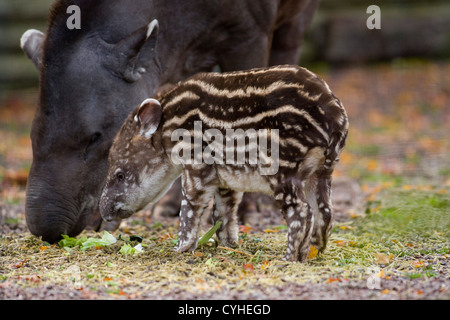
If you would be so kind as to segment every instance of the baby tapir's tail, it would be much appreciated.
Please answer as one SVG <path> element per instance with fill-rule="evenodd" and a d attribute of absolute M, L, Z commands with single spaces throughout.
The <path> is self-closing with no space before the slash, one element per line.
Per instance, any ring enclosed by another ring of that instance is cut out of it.
<path fill-rule="evenodd" d="M 320 173 L 331 175 L 337 162 L 339 161 L 339 156 L 343 149 L 345 145 L 348 131 L 347 130 L 343 131 L 335 131 L 331 136 L 330 143 L 325 153 L 325 161 L 322 170 L 320 170 Z"/>

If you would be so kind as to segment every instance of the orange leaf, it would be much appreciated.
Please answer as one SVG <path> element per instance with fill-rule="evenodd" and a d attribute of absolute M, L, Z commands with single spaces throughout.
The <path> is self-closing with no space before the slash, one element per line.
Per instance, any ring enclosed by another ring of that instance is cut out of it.
<path fill-rule="evenodd" d="M 102 280 L 105 281 L 111 281 L 114 279 L 111 277 L 106 277 Z"/>
<path fill-rule="evenodd" d="M 425 265 L 426 264 L 422 261 L 421 260 L 417 261 L 414 261 L 414 267 L 417 268 L 424 267 Z"/>
<path fill-rule="evenodd" d="M 249 234 L 247 233 L 250 233 L 251 229 L 252 230 L 254 229 L 250 226 L 246 225 L 239 225 L 239 232 L 245 233 Z"/>
<path fill-rule="evenodd" d="M 15 268 L 19 268 L 23 266 L 28 260 L 26 259 L 14 265 Z"/>
<path fill-rule="evenodd" d="M 252 263 L 247 263 L 249 264 L 244 264 L 243 267 L 244 269 L 252 271 L 254 270 L 254 267 Z"/>
<path fill-rule="evenodd" d="M 348 281 L 348 279 L 344 278 L 345 279 L 339 278 L 334 278 L 330 277 L 326 282 L 326 284 L 328 284 L 334 282 L 339 282 Z"/>
<path fill-rule="evenodd" d="M 16 185 L 26 186 L 28 177 L 28 172 L 24 170 L 20 171 L 15 171 L 9 170 L 4 173 L 4 177 L 3 178 L 4 182 L 11 184 Z"/>
<path fill-rule="evenodd" d="M 378 167 L 378 162 L 375 160 L 369 160 L 368 164 L 367 165 L 367 169 L 368 171 L 372 171 L 372 172 L 376 170 Z"/>
<path fill-rule="evenodd" d="M 270 266 L 270 261 L 263 261 L 261 267 L 262 271 L 263 270 Z"/>
<path fill-rule="evenodd" d="M 121 289 L 119 292 L 119 295 L 126 296 L 126 292 L 125 294 Z"/>
<path fill-rule="evenodd" d="M 317 256 L 318 252 L 318 248 L 317 250 L 312 244 L 310 247 L 310 249 L 308 255 L 308 259 L 312 259 Z"/>

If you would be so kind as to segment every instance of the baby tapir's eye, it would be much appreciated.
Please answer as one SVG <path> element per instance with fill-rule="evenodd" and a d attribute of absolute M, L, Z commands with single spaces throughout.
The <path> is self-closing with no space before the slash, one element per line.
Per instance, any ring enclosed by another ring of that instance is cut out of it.
<path fill-rule="evenodd" d="M 116 173 L 116 177 L 119 182 L 122 182 L 125 178 L 125 174 L 121 171 L 120 171 Z"/>

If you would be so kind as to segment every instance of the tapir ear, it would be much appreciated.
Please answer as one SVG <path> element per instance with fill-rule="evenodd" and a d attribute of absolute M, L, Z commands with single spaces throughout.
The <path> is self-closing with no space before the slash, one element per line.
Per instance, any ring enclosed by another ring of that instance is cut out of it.
<path fill-rule="evenodd" d="M 114 49 L 120 61 L 120 67 L 125 80 L 129 82 L 133 82 L 139 80 L 146 71 L 155 56 L 155 52 L 159 25 L 158 20 L 154 19 L 148 25 L 144 26 L 130 34 L 130 35 L 115 45 Z M 124 62 L 121 57 L 126 57 Z"/>
<path fill-rule="evenodd" d="M 22 36 L 20 40 L 20 45 L 22 49 L 29 59 L 31 59 L 35 66 L 39 69 L 39 66 L 42 59 L 43 53 L 43 46 L 45 38 L 45 35 L 41 32 L 37 30 L 33 29 L 28 29 Z"/>
<path fill-rule="evenodd" d="M 148 138 L 156 131 L 160 123 L 162 115 L 162 110 L 161 105 L 159 101 L 155 99 L 150 98 L 143 101 L 139 108 L 134 120 L 140 123 L 140 134 Z"/>

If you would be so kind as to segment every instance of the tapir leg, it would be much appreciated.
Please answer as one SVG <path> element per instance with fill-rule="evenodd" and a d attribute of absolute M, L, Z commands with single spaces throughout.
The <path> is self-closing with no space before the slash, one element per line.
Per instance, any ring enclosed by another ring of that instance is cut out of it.
<path fill-rule="evenodd" d="M 293 18 L 280 26 L 274 31 L 270 53 L 269 65 L 271 66 L 276 65 L 291 64 L 298 65 L 300 55 L 302 42 L 304 35 L 312 20 L 319 4 L 320 0 L 312 0 L 307 4 L 306 8 Z"/>
<path fill-rule="evenodd" d="M 181 178 L 182 184 L 182 195 L 179 230 L 178 236 L 179 236 L 177 245 L 175 249 L 180 252 L 192 251 L 196 249 L 198 241 L 199 232 L 200 228 L 201 218 L 211 199 L 212 199 L 217 188 L 214 180 L 215 176 L 215 171 L 210 165 L 209 167 L 205 165 L 206 166 L 199 166 L 198 170 L 191 168 L 191 170 L 184 170 Z"/>
<path fill-rule="evenodd" d="M 220 227 L 216 232 L 219 242 L 223 245 L 230 247 L 234 247 L 238 245 L 238 224 L 237 213 L 238 207 L 244 193 L 225 189 L 219 189 L 215 191 L 213 212 L 212 215 L 214 224 L 219 221 L 223 222 Z"/>

